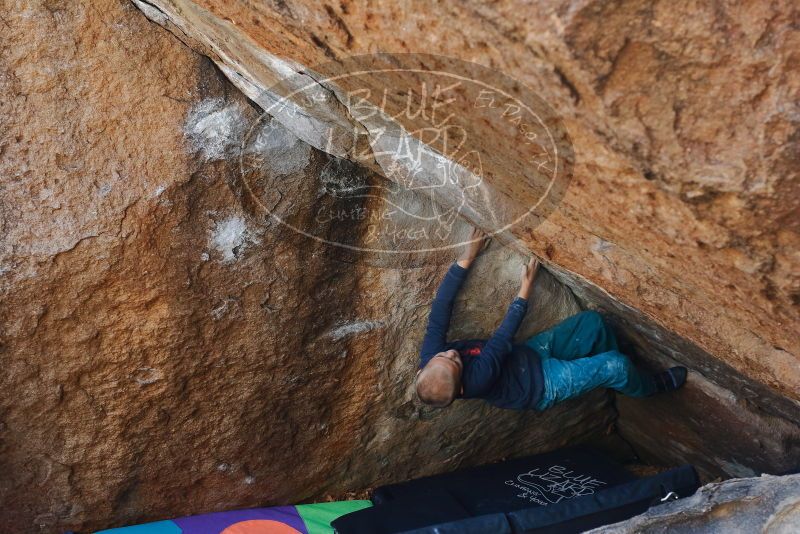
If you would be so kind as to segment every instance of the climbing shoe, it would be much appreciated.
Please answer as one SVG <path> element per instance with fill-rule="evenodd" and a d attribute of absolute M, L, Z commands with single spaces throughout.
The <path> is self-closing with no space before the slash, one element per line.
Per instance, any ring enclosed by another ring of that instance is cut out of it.
<path fill-rule="evenodd" d="M 655 384 L 657 393 L 668 392 L 679 389 L 685 383 L 687 375 L 687 368 L 679 366 L 676 366 L 662 372 L 657 373 L 653 375 L 653 380 Z"/>

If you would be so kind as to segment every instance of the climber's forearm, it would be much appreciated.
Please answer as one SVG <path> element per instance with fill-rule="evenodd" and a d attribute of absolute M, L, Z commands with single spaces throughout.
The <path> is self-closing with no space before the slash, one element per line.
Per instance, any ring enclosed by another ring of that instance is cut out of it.
<path fill-rule="evenodd" d="M 454 263 L 449 269 L 438 289 L 431 306 L 428 323 L 420 352 L 420 367 L 423 367 L 437 353 L 444 350 L 452 310 L 455 299 L 467 275 L 468 270 Z"/>
<path fill-rule="evenodd" d="M 476 250 L 474 246 L 469 246 L 462 253 L 459 257 L 456 263 L 461 267 L 465 269 L 469 269 L 471 265 L 476 258 L 480 251 L 480 249 Z"/>
<path fill-rule="evenodd" d="M 518 297 L 527 301 L 528 300 L 533 288 L 534 282 L 539 266 L 538 260 L 535 257 L 530 259 L 528 263 L 523 270 L 522 273 Z"/>
<path fill-rule="evenodd" d="M 522 285 L 518 293 L 517 297 L 524 300 L 528 301 L 531 293 L 532 291 L 532 285 Z"/>
<path fill-rule="evenodd" d="M 457 261 L 456 263 L 461 267 L 465 269 L 469 269 L 471 265 L 474 260 L 474 258 L 466 258 L 460 257 Z"/>

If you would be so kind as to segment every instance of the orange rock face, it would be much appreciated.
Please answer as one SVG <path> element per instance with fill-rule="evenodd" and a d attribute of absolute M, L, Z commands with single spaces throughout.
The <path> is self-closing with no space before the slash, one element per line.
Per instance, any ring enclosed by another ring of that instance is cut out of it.
<path fill-rule="evenodd" d="M 381 51 L 440 54 L 478 63 L 520 81 L 557 111 L 574 149 L 571 179 L 558 207 L 544 222 L 516 224 L 478 263 L 456 311 L 453 336 L 487 336 L 513 295 L 522 255 L 531 250 L 547 263 L 521 337 L 539 330 L 585 306 L 599 308 L 615 323 L 640 362 L 657 368 L 681 362 L 692 370 L 686 390 L 673 397 L 640 401 L 617 398 L 618 428 L 642 457 L 662 463 L 693 462 L 707 476 L 737 476 L 797 468 L 800 416 L 798 225 L 798 12 L 790 2 L 760 2 L 714 9 L 666 2 L 446 3 L 351 3 L 154 0 L 103 0 L 8 8 L 3 18 L 0 153 L 2 224 L 0 361 L 4 369 L 0 412 L 0 530 L 14 532 L 86 530 L 203 511 L 319 499 L 388 482 L 555 447 L 595 436 L 612 424 L 616 415 L 603 392 L 543 414 L 503 413 L 469 401 L 438 413 L 415 405 L 411 388 L 418 342 L 435 286 L 454 252 L 449 249 L 387 257 L 360 250 L 368 244 L 396 245 L 390 224 L 352 215 L 413 206 L 424 212 L 451 208 L 455 198 L 444 193 L 435 199 L 391 188 L 374 197 L 344 198 L 331 193 L 384 182 L 385 161 L 351 165 L 339 158 L 365 145 L 316 145 L 299 119 L 259 117 L 270 88 L 284 77 L 350 56 Z M 466 120 L 496 156 L 480 191 L 495 200 L 466 214 L 471 222 L 491 229 L 492 215 L 526 209 L 528 195 L 510 171 L 524 167 L 501 132 Z M 352 126 L 353 110 L 335 99 L 308 109 L 313 124 Z M 467 223 L 457 218 L 447 239 L 466 236 Z M 257 166 L 243 174 L 239 155 L 254 155 Z M 326 238 L 352 247 L 328 247 Z"/>
<path fill-rule="evenodd" d="M 657 367 L 680 363 L 696 371 L 685 396 L 650 406 L 620 401 L 620 428 L 648 456 L 695 462 L 709 473 L 740 475 L 762 470 L 782 470 L 795 466 L 800 378 L 798 363 L 798 149 L 797 8 L 788 2 L 710 9 L 670 2 L 574 2 L 519 4 L 515 2 L 430 5 L 426 2 L 387 4 L 285 2 L 279 8 L 242 2 L 159 0 L 138 5 L 191 46 L 212 58 L 238 87 L 263 106 L 270 107 L 277 81 L 291 73 L 322 75 L 339 104 L 309 106 L 302 121 L 277 113 L 275 117 L 300 136 L 308 133 L 307 117 L 317 126 L 346 123 L 369 130 L 364 136 L 375 151 L 382 128 L 371 128 L 358 118 L 358 109 L 340 94 L 354 91 L 338 82 L 350 55 L 383 52 L 422 52 L 459 58 L 495 68 L 523 82 L 559 113 L 574 146 L 574 166 L 567 194 L 545 222 L 518 224 L 506 239 L 549 260 L 553 271 L 588 305 L 608 311 L 650 364 Z M 506 149 L 482 184 L 490 203 L 467 214 L 474 223 L 492 230 L 491 214 L 527 207 L 525 191 L 514 190 L 522 160 L 512 149 L 517 140 L 476 119 L 469 124 L 488 152 Z M 304 138 L 324 150 L 358 152 L 358 147 L 323 142 L 310 135 Z M 732 426 L 757 437 L 753 442 L 731 441 L 726 437 Z M 430 71 L 437 60 L 420 60 Z M 447 205 L 447 194 L 436 200 Z"/>
<path fill-rule="evenodd" d="M 381 51 L 442 53 L 498 68 L 533 87 L 563 115 L 577 152 L 574 182 L 561 210 L 532 237 L 521 237 L 532 250 L 542 253 L 549 244 L 553 261 L 601 287 L 714 354 L 726 354 L 725 361 L 739 371 L 797 400 L 799 387 L 794 326 L 797 322 L 797 237 L 796 98 L 799 83 L 793 76 L 798 35 L 791 25 L 798 13 L 789 5 L 687 14 L 688 6 L 627 2 L 623 7 L 599 2 L 553 7 L 526 6 L 526 17 L 513 16 L 514 2 L 490 8 L 468 4 L 460 9 L 407 2 L 393 8 L 369 8 L 356 4 L 317 6 L 292 1 L 280 9 L 237 2 L 163 0 L 151 4 L 221 64 L 267 86 L 280 78 L 281 68 L 255 57 L 253 49 L 266 51 L 289 67 L 321 64 L 330 58 Z M 702 265 L 702 278 L 687 277 L 687 266 Z M 497 177 L 495 187 L 502 187 L 504 176 Z"/>
<path fill-rule="evenodd" d="M 244 190 L 235 154 L 260 114 L 210 63 L 148 20 L 130 3 L 112 0 L 10 9 L 4 17 L 7 38 L 2 44 L 2 221 L 2 396 L 0 408 L 0 532 L 83 531 L 202 511 L 322 499 L 386 482 L 549 448 L 604 432 L 614 419 L 607 395 L 601 393 L 547 415 L 501 413 L 471 401 L 440 414 L 414 404 L 411 385 L 427 309 L 452 251 L 394 263 L 363 262 L 263 218 Z M 369 231 L 360 220 L 331 216 L 364 208 L 359 203 L 321 201 L 317 192 L 338 176 L 327 171 L 332 159 L 266 121 L 256 137 L 273 173 L 253 177 L 260 187 L 282 184 L 294 222 L 359 241 Z M 458 306 L 453 335 L 489 335 L 512 298 L 523 258 L 498 244 L 480 260 Z M 536 303 L 522 335 L 531 334 L 580 309 L 571 293 L 546 274 L 536 290 L 544 297 Z"/>

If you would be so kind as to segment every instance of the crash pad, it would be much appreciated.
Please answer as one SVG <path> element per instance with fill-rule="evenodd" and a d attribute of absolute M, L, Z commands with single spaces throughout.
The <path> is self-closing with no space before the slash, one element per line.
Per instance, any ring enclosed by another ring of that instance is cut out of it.
<path fill-rule="evenodd" d="M 372 506 L 372 502 L 365 500 L 355 500 L 277 507 L 247 509 L 209 513 L 99 531 L 95 534 L 332 534 L 334 530 L 329 523 L 342 515 Z"/>
<path fill-rule="evenodd" d="M 633 516 L 664 499 L 680 498 L 693 494 L 699 484 L 696 473 L 690 465 L 641 479 L 628 472 L 619 464 L 600 452 L 589 448 L 568 448 L 547 453 L 423 478 L 377 488 L 372 495 L 374 507 L 344 515 L 331 523 L 340 534 L 388 534 L 413 532 L 417 534 L 439 534 L 469 532 L 548 533 L 559 534 L 576 533 Z"/>

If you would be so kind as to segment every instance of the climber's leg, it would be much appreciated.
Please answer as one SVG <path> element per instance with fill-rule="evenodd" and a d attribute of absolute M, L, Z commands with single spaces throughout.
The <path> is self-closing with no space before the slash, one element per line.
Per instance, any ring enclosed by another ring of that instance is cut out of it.
<path fill-rule="evenodd" d="M 618 349 L 617 341 L 612 330 L 606 323 L 600 314 L 594 311 L 583 311 L 565 320 L 554 327 L 538 334 L 526 341 L 527 345 L 539 354 L 563 360 L 573 360 Z"/>
<path fill-rule="evenodd" d="M 544 410 L 556 404 L 579 396 L 597 388 L 611 388 L 622 394 L 633 397 L 648 397 L 657 391 L 652 377 L 637 370 L 628 357 L 613 349 L 598 355 L 571 360 L 562 360 L 555 358 L 542 358 L 542 367 L 544 382 L 544 394 L 537 406 L 537 410 Z"/>

